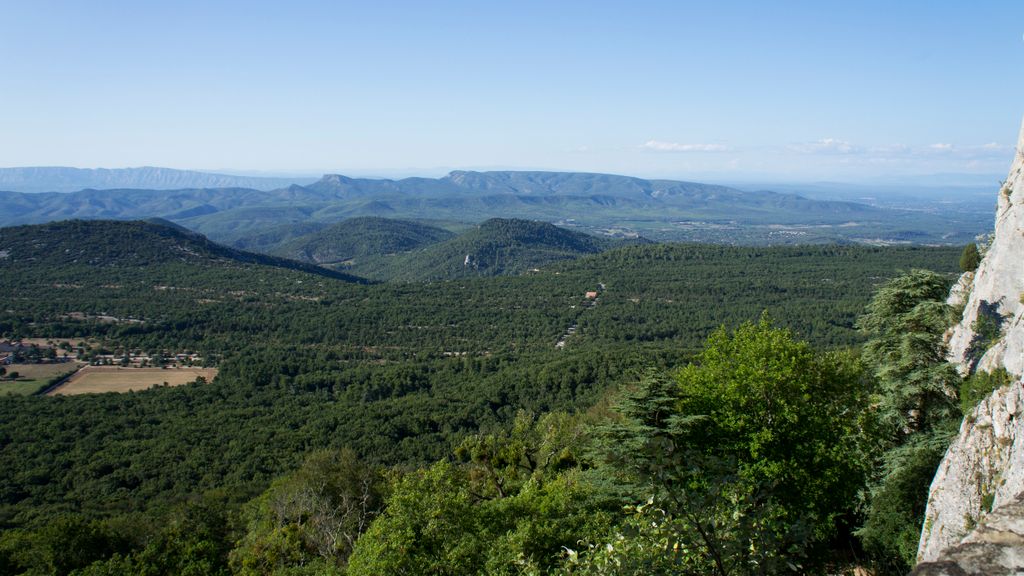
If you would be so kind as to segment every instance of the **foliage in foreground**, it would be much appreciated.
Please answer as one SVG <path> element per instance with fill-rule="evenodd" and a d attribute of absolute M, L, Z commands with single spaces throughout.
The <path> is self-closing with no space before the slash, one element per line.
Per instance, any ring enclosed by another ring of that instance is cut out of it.
<path fill-rule="evenodd" d="M 610 541 L 575 560 L 588 573 L 626 573 L 631 572 L 686 574 L 773 574 L 803 570 L 816 564 L 815 552 L 834 535 L 837 519 L 849 511 L 866 472 L 860 415 L 866 412 L 868 386 L 857 363 L 842 354 L 816 354 L 806 343 L 796 342 L 787 331 L 772 327 L 764 317 L 758 324 L 743 325 L 731 335 L 721 330 L 710 338 L 701 356 L 670 379 L 650 377 L 622 403 L 623 421 L 603 426 L 599 445 L 614 473 L 624 475 L 634 495 L 647 495 Z"/>
<path fill-rule="evenodd" d="M 945 302 L 949 282 L 934 272 L 915 270 L 892 280 L 878 290 L 858 324 L 870 338 L 863 347 L 864 362 L 872 369 L 879 383 L 879 393 L 876 399 L 880 417 L 878 440 L 879 463 L 867 490 L 864 523 L 858 533 L 866 550 L 872 554 L 883 573 L 904 574 L 914 565 L 932 476 L 960 422 L 961 414 L 957 397 L 960 379 L 954 367 L 947 362 L 943 334 L 954 319 L 951 309 Z"/>
<path fill-rule="evenodd" d="M 871 550 L 882 559 L 896 557 L 915 542 L 918 486 L 934 472 L 934 458 L 944 447 L 939 434 L 905 433 L 896 441 L 882 434 L 892 422 L 942 429 L 932 418 L 878 419 L 876 386 L 855 357 L 841 352 L 820 353 L 764 319 L 714 334 L 694 362 L 671 373 L 652 373 L 621 395 L 610 412 L 600 407 L 574 415 L 556 411 L 537 417 L 521 411 L 510 426 L 467 437 L 449 457 L 420 469 L 387 471 L 365 464 L 349 450 L 314 453 L 299 470 L 279 480 L 248 506 L 242 521 L 230 519 L 223 502 L 200 501 L 184 508 L 143 542 L 133 542 L 111 524 L 81 524 L 60 538 L 72 544 L 62 556 L 46 550 L 55 537 L 44 532 L 9 531 L 0 544 L 0 562 L 13 573 L 310 575 L 315 574 L 665 574 L 739 576 L 823 571 L 829 549 L 837 545 L 837 530 L 852 514 L 883 443 L 892 448 L 881 458 L 884 474 L 873 483 L 863 541 L 889 545 Z"/>
<path fill-rule="evenodd" d="M 854 415 L 864 413 L 868 389 L 858 365 L 843 355 L 821 355 L 764 319 L 730 333 L 716 332 L 697 361 L 669 377 L 651 375 L 618 404 L 619 415 L 600 418 L 582 452 L 573 426 L 557 425 L 558 434 L 549 434 L 556 421 L 569 416 L 548 415 L 531 428 L 518 421 L 511 434 L 471 438 L 457 451 L 465 465 L 442 462 L 398 479 L 385 511 L 355 545 L 349 574 L 444 574 L 537 572 L 717 574 L 721 575 L 770 574 L 808 569 L 819 564 L 815 553 L 834 536 L 837 517 L 851 510 L 866 473 L 861 421 Z"/>

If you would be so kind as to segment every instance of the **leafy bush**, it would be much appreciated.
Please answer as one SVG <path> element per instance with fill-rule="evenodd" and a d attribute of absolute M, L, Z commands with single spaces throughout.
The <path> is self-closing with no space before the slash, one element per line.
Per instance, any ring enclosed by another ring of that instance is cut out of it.
<path fill-rule="evenodd" d="M 362 462 L 351 449 L 336 451 L 318 451 L 309 456 L 298 471 L 276 482 L 250 506 L 248 532 L 231 553 L 232 568 L 236 574 L 249 575 L 264 574 L 297 565 L 319 564 L 322 570 L 337 569 L 344 565 L 357 539 L 379 512 L 382 505 L 383 480 L 377 469 Z"/>
<path fill-rule="evenodd" d="M 602 428 L 603 445 L 609 464 L 632 477 L 634 496 L 649 495 L 648 504 L 637 508 L 637 514 L 607 546 L 578 561 L 597 566 L 607 562 L 609 553 L 623 562 L 664 573 L 703 574 L 748 574 L 779 573 L 793 569 L 834 533 L 836 518 L 852 508 L 867 471 L 857 416 L 867 410 L 867 390 L 859 364 L 842 355 L 818 355 L 805 343 L 795 341 L 787 330 L 773 328 L 764 317 L 758 324 L 745 324 L 731 334 L 721 330 L 712 335 L 697 361 L 680 370 L 673 380 L 651 377 L 621 405 L 625 421 Z M 654 555 L 648 559 L 669 564 L 651 564 L 633 554 Z"/>
<path fill-rule="evenodd" d="M 1003 337 L 1002 318 L 995 311 L 987 310 L 979 310 L 976 320 L 971 324 L 971 328 L 974 333 L 974 337 L 971 343 L 971 348 L 979 358 L 986 352 Z"/>
<path fill-rule="evenodd" d="M 972 272 L 977 269 L 981 261 L 981 257 L 976 244 L 974 243 L 970 243 L 965 246 L 961 254 L 959 261 L 959 265 L 962 271 L 967 272 Z"/>
<path fill-rule="evenodd" d="M 994 390 L 1013 382 L 1013 376 L 1003 368 L 998 368 L 990 372 L 977 372 L 962 381 L 959 391 L 962 413 L 967 414 Z"/>

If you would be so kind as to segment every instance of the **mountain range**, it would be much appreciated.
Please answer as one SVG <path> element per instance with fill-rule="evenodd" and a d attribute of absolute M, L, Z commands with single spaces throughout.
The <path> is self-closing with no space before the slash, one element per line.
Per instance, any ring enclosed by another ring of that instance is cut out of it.
<path fill-rule="evenodd" d="M 147 167 L 112 169 L 99 168 L 89 169 L 66 167 L 16 167 L 12 168 L 0 168 L 0 190 L 35 193 L 40 192 L 71 192 L 87 189 L 106 189 L 131 188 L 161 190 L 168 189 L 230 187 L 243 187 L 261 190 L 269 190 L 288 186 L 295 183 L 302 184 L 313 182 L 316 178 L 288 178 L 243 176 L 156 167 Z"/>
<path fill-rule="evenodd" d="M 0 192 L 0 225 L 26 224 L 65 219 L 133 219 L 161 217 L 223 242 L 237 242 L 275 230 L 286 237 L 297 235 L 282 227 L 299 224 L 307 234 L 310 223 L 330 224 L 358 216 L 454 221 L 471 225 L 493 217 L 548 221 L 604 235 L 643 236 L 658 240 L 698 240 L 738 243 L 885 242 L 964 243 L 990 226 L 990 218 L 969 214 L 942 214 L 878 207 L 855 202 L 814 200 L 799 195 L 762 191 L 746 191 L 724 186 L 668 180 L 648 180 L 618 175 L 560 172 L 477 172 L 457 171 L 440 178 L 371 179 L 329 175 L 307 185 L 293 184 L 267 191 L 244 187 L 193 187 L 170 190 L 120 188 L 103 190 L 88 189 L 69 193 L 34 193 Z"/>

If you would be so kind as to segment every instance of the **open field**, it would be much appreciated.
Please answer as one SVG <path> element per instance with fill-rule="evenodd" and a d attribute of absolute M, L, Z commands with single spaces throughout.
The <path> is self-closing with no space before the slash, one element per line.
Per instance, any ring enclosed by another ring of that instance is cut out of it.
<path fill-rule="evenodd" d="M 12 394 L 17 395 L 30 395 L 40 391 L 54 378 L 72 373 L 79 369 L 83 364 L 74 362 L 42 364 L 16 364 L 5 366 L 9 374 L 15 372 L 19 373 L 19 377 L 15 382 L 0 378 L 0 395 Z"/>
<path fill-rule="evenodd" d="M 160 385 L 177 386 L 192 382 L 201 376 L 210 382 L 217 374 L 217 368 L 129 368 L 109 366 L 85 366 L 63 385 L 49 393 L 52 395 L 69 395 L 110 392 L 124 392 L 145 389 Z"/>

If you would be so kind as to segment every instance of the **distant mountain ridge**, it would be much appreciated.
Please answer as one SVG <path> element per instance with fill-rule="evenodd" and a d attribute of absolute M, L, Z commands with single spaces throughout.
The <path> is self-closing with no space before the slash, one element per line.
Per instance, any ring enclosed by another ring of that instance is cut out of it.
<path fill-rule="evenodd" d="M 108 169 L 103 168 L 89 169 L 65 167 L 18 167 L 14 168 L 0 168 L 0 190 L 14 192 L 74 192 L 85 189 L 141 189 L 162 190 L 192 188 L 249 188 L 257 190 L 271 190 L 295 184 L 305 184 L 315 181 L 315 178 L 252 177 L 155 167 Z"/>
<path fill-rule="evenodd" d="M 589 173 L 555 172 L 481 172 L 455 171 L 441 178 L 368 179 L 332 174 L 306 185 L 293 184 L 267 191 L 244 187 L 157 189 L 91 189 L 68 193 L 24 193 L 0 192 L 0 225 L 26 224 L 65 219 L 127 219 L 164 218 L 220 241 L 235 243 L 273 230 L 283 238 L 300 236 L 289 231 L 287 226 L 302 225 L 304 234 L 325 225 L 360 216 L 473 223 L 492 218 L 513 218 L 560 223 L 586 231 L 614 235 L 642 235 L 653 239 L 753 243 L 864 242 L 903 242 L 960 243 L 983 231 L 975 220 L 958 213 L 939 214 L 890 209 L 853 202 L 817 200 L 769 191 L 746 191 L 719 185 Z"/>

